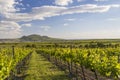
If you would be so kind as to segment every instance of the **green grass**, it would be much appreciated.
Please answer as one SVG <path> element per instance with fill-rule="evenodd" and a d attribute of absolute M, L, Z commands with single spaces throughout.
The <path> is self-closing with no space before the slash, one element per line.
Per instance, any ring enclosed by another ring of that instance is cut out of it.
<path fill-rule="evenodd" d="M 30 62 L 28 66 L 28 70 L 26 71 L 26 75 L 27 75 L 25 79 L 26 80 L 69 80 L 67 76 L 64 72 L 64 71 L 59 70 L 58 68 L 48 61 L 42 56 L 40 54 L 34 53 L 33 53 L 31 58 L 30 61 Z"/>

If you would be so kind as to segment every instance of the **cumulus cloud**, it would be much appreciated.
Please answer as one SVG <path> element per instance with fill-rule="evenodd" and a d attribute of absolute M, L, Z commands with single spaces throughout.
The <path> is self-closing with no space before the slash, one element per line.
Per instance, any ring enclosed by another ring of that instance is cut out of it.
<path fill-rule="evenodd" d="M 15 12 L 16 10 L 14 6 L 14 4 L 15 4 L 17 3 L 13 0 L 8 0 L 10 1 L 4 0 L 0 0 L 0 13 L 3 14 L 7 14 L 9 12 Z"/>
<path fill-rule="evenodd" d="M 37 7 L 33 8 L 31 12 L 29 13 L 16 13 L 8 14 L 6 17 L 7 20 L 11 20 L 20 22 L 21 21 L 26 21 L 39 20 L 43 20 L 48 17 L 57 16 L 70 14 L 81 13 L 101 13 L 106 12 L 110 10 L 110 8 L 116 8 L 120 7 L 120 5 L 103 5 L 99 6 L 94 4 L 87 4 L 85 5 L 75 6 L 67 8 L 67 7 L 52 6 L 47 6 Z"/>
<path fill-rule="evenodd" d="M 48 26 L 41 26 L 40 28 L 44 30 L 45 31 L 47 31 L 52 27 Z"/>
<path fill-rule="evenodd" d="M 55 3 L 56 5 L 65 6 L 71 3 L 73 3 L 73 0 L 55 0 Z"/>
<path fill-rule="evenodd" d="M 21 26 L 17 23 L 12 21 L 0 21 L 0 37 L 3 38 L 7 38 L 5 37 L 12 38 L 19 37 L 17 36 L 21 34 L 21 28 L 20 30 Z"/>
<path fill-rule="evenodd" d="M 18 37 L 19 34 L 20 36 L 21 28 L 20 30 L 21 26 L 19 24 L 13 21 L 5 20 L 3 20 L 5 18 L 10 14 L 14 13 L 19 10 L 17 9 L 15 9 L 15 4 L 18 4 L 13 0 L 8 0 L 10 1 L 4 0 L 0 0 L 0 16 L 2 16 L 2 19 L 0 22 L 0 37 L 3 38 L 11 38 Z"/>
<path fill-rule="evenodd" d="M 36 7 L 32 9 L 32 12 L 28 13 L 19 13 L 15 14 L 17 13 L 13 14 L 15 13 L 9 14 L 6 18 L 7 20 L 11 20 L 19 22 L 22 21 L 26 21 L 39 20 L 43 20 L 47 17 L 50 17 L 60 15 L 62 10 L 63 10 L 67 9 L 64 7 L 50 6 L 43 6 L 41 7 Z"/>

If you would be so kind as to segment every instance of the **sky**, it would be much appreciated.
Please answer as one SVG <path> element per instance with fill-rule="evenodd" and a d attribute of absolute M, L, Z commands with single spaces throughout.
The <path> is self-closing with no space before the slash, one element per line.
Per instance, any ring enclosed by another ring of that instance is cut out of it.
<path fill-rule="evenodd" d="M 50 37 L 68 39 L 95 39 L 120 38 L 120 0 L 0 0 L 0 39 L 9 38 L 18 38 L 24 35 L 36 34 L 49 36 Z"/>

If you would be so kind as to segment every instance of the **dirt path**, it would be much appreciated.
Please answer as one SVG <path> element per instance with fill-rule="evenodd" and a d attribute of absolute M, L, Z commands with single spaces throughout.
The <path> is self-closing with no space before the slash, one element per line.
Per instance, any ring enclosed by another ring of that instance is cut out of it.
<path fill-rule="evenodd" d="M 42 56 L 41 55 L 34 52 L 32 55 L 31 60 L 30 58 L 30 62 L 28 66 L 28 70 L 26 71 L 27 77 L 23 80 L 70 80 L 66 77 L 68 76 L 64 73 L 65 72 L 58 69 L 58 68 L 48 61 Z"/>

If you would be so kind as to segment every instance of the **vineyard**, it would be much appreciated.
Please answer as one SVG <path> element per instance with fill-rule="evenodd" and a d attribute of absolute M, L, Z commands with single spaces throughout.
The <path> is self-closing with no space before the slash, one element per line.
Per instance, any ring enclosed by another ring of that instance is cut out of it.
<path fill-rule="evenodd" d="M 31 54 L 36 54 L 32 52 L 37 52 L 35 53 L 39 54 L 45 58 L 54 65 L 58 67 L 61 70 L 68 74 L 69 79 L 72 80 L 119 80 L 120 78 L 120 49 L 119 45 L 113 44 L 115 45 L 106 45 L 106 44 L 98 46 L 97 44 L 97 46 L 90 43 L 89 46 L 85 46 L 89 44 L 82 43 L 86 45 L 83 46 L 79 45 L 71 43 L 67 42 L 69 43 L 30 43 L 24 43 L 26 44 L 19 43 L 19 46 L 1 46 L 0 51 L 0 80 L 15 80 L 15 76 L 19 74 L 21 72 L 21 68 L 26 64 L 30 64 L 26 61 L 29 61 L 30 59 Z M 38 63 L 33 63 L 36 64 Z M 44 65 L 43 66 L 44 68 Z"/>
<path fill-rule="evenodd" d="M 114 48 L 116 49 L 112 48 L 102 49 L 98 48 L 92 49 L 84 49 L 74 48 L 76 49 L 68 48 L 44 48 L 36 51 L 39 53 L 43 53 L 41 54 L 50 60 L 54 60 L 55 64 L 60 66 L 61 68 L 65 68 L 65 65 L 67 65 L 67 67 L 70 77 L 75 76 L 77 80 L 80 74 L 82 78 L 82 80 L 108 80 L 106 79 L 113 80 L 118 80 L 120 72 L 120 66 L 119 62 L 120 62 L 119 58 L 120 48 Z M 78 72 L 78 70 L 81 70 L 81 72 Z M 94 73 L 94 74 L 88 72 L 90 72 L 90 71 Z M 77 69 L 80 67 L 82 69 Z M 89 70 L 86 72 L 84 71 Z M 64 65 L 64 66 L 62 65 L 63 63 Z M 92 76 L 89 75 L 92 74 Z M 60 62 L 59 64 L 57 63 Z"/>
<path fill-rule="evenodd" d="M 32 51 L 32 50 L 25 48 L 16 47 L 12 46 L 13 47 L 4 47 L 0 48 L 0 80 L 2 80 L 9 79 L 7 80 L 12 79 L 13 79 L 13 78 L 16 74 L 17 73 L 21 72 L 20 71 L 20 67 L 22 67 L 26 61 L 27 57 L 28 56 L 29 56 Z"/>

